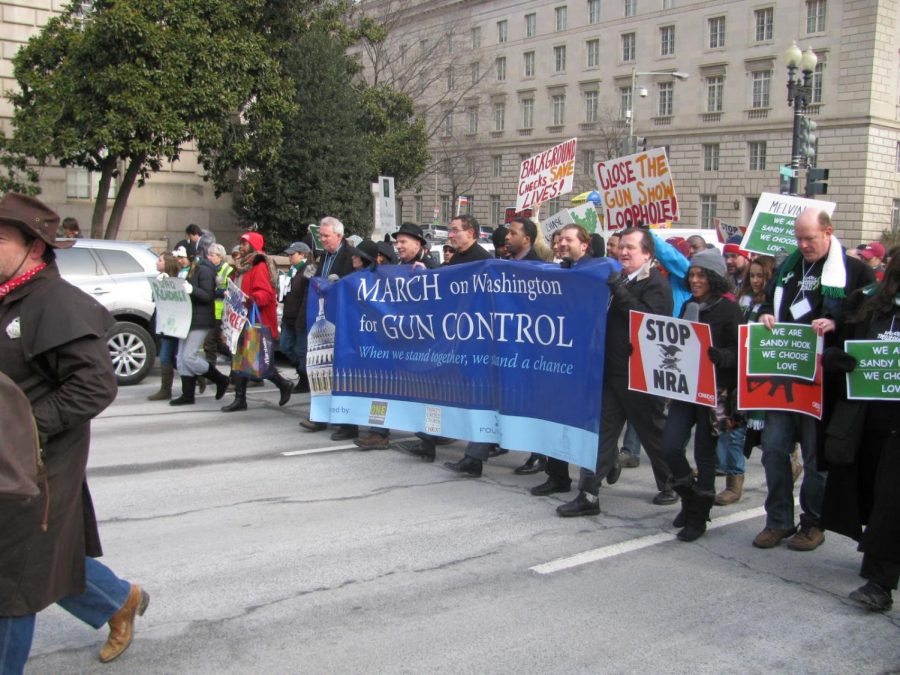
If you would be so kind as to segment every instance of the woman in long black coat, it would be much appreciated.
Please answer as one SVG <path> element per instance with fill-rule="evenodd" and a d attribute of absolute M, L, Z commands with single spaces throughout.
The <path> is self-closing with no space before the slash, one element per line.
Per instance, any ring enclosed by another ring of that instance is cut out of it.
<path fill-rule="evenodd" d="M 860 574 L 868 582 L 850 594 L 850 598 L 870 610 L 885 611 L 892 607 L 892 590 L 897 589 L 900 578 L 900 435 L 900 401 L 872 400 L 849 402 L 848 410 L 856 409 L 860 416 L 844 416 L 845 422 L 828 425 L 825 446 L 825 459 L 828 464 L 828 473 L 822 513 L 823 527 L 857 540 L 863 556 Z M 868 287 L 859 292 L 854 303 L 858 308 L 850 311 L 842 332 L 843 340 L 880 340 L 900 345 L 900 256 L 890 261 L 881 284 Z M 827 349 L 823 357 L 826 376 L 850 372 L 857 366 L 855 358 L 838 347 Z M 855 452 L 839 456 L 831 450 L 839 447 L 840 439 L 851 439 Z M 854 428 L 860 433 L 854 437 Z"/>

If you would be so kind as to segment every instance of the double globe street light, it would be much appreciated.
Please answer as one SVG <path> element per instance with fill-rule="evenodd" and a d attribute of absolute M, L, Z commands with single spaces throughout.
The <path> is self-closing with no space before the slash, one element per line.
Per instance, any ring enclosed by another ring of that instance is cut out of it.
<path fill-rule="evenodd" d="M 813 89 L 812 84 L 814 71 L 819 59 L 810 47 L 802 52 L 795 41 L 784 53 L 788 71 L 788 105 L 793 108 L 790 190 L 790 194 L 798 194 L 798 175 L 803 156 L 808 154 L 806 146 L 810 149 L 815 146 L 815 138 L 810 127 L 804 131 L 805 112 L 812 99 Z"/>

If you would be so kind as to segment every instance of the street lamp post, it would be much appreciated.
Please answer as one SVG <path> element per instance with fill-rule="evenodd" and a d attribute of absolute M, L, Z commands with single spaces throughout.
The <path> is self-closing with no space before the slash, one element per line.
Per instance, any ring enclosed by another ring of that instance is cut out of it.
<path fill-rule="evenodd" d="M 798 194 L 798 174 L 801 164 L 801 129 L 803 117 L 812 98 L 812 78 L 817 62 L 817 57 L 809 46 L 802 53 L 795 40 L 784 54 L 784 58 L 787 63 L 788 75 L 788 105 L 793 108 L 790 193 L 794 195 Z"/>
<path fill-rule="evenodd" d="M 689 79 L 689 73 L 678 71 L 638 71 L 632 67 L 631 90 L 631 97 L 629 115 L 629 141 L 632 152 L 636 151 L 636 146 L 634 132 L 634 116 L 636 89 L 636 84 L 638 76 L 670 76 L 682 81 Z"/>

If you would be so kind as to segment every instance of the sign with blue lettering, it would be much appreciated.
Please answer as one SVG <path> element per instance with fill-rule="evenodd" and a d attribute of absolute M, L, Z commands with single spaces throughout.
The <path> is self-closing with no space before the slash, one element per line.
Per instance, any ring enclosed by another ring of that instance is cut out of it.
<path fill-rule="evenodd" d="M 389 265 L 356 273 L 332 283 L 316 278 L 311 285 L 308 322 L 310 327 L 307 363 L 312 390 L 310 417 L 314 421 L 381 426 L 408 431 L 421 431 L 464 440 L 497 443 L 508 449 L 539 452 L 587 467 L 595 467 L 598 442 L 608 290 L 605 281 L 611 271 L 620 269 L 616 261 L 587 258 L 569 270 L 545 263 L 489 260 L 431 270 Z"/>

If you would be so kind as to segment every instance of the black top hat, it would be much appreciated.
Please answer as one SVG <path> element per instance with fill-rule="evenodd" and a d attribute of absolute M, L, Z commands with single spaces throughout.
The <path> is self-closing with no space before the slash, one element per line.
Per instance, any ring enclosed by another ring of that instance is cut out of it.
<path fill-rule="evenodd" d="M 401 224 L 400 228 L 391 236 L 396 239 L 398 235 L 404 234 L 416 238 L 422 242 L 423 246 L 427 246 L 428 242 L 424 235 L 421 227 L 410 222 L 406 222 Z"/>

